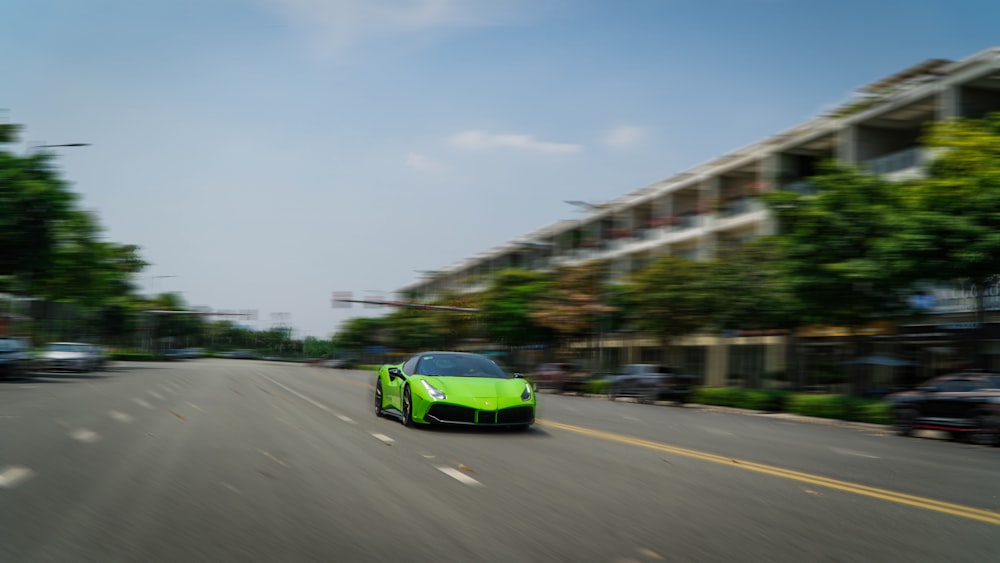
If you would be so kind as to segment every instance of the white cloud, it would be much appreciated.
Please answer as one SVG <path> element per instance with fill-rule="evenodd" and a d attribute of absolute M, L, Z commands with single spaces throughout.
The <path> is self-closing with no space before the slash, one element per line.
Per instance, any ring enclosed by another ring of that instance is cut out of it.
<path fill-rule="evenodd" d="M 518 134 L 497 134 L 471 130 L 458 133 L 451 138 L 451 144 L 456 147 L 468 150 L 484 150 L 496 148 L 510 148 L 540 153 L 559 154 L 576 153 L 583 149 L 583 145 L 542 141 L 530 135 Z"/>
<path fill-rule="evenodd" d="M 448 173 L 449 169 L 446 164 L 433 160 L 424 155 L 416 153 L 410 153 L 405 156 L 404 163 L 405 167 L 419 172 L 435 174 Z"/>
<path fill-rule="evenodd" d="M 615 148 L 624 148 L 632 146 L 642 141 L 645 136 L 645 130 L 639 126 L 622 125 L 618 125 L 609 130 L 605 135 L 603 141 L 605 145 Z"/>
<path fill-rule="evenodd" d="M 303 29 L 316 41 L 327 49 L 338 50 L 361 41 L 368 37 L 387 34 L 411 33 L 442 29 L 477 27 L 502 23 L 521 17 L 522 11 L 517 8 L 531 5 L 519 0 L 255 0 L 261 4 L 270 8 L 294 25 Z"/>

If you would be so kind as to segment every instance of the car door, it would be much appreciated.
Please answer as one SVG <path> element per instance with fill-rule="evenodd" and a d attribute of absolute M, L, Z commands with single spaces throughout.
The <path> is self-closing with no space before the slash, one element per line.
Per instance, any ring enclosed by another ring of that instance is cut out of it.
<path fill-rule="evenodd" d="M 928 422 L 950 425 L 954 416 L 955 406 L 962 394 L 968 387 L 968 382 L 965 378 L 956 377 L 939 381 L 934 387 L 926 392 L 924 399 L 923 418 L 928 419 Z"/>

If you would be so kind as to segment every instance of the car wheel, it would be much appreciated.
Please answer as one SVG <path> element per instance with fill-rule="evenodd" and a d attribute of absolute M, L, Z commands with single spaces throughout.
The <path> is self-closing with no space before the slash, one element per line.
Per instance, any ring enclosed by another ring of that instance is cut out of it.
<path fill-rule="evenodd" d="M 1000 445 L 1000 435 L 998 435 L 1000 429 L 993 425 L 990 417 L 984 414 L 981 414 L 975 417 L 976 428 L 968 434 L 967 438 L 970 443 L 981 445 Z"/>
<path fill-rule="evenodd" d="M 404 387 L 402 401 L 402 408 L 403 422 L 404 426 L 413 426 L 412 413 L 412 399 L 409 385 Z"/>
<path fill-rule="evenodd" d="M 383 408 L 383 395 L 381 379 L 380 376 L 377 380 L 374 395 L 375 411 L 376 417 L 383 417 L 384 413 Z"/>
<path fill-rule="evenodd" d="M 894 416 L 893 429 L 896 434 L 900 436 L 910 436 L 914 429 L 913 423 L 917 413 L 912 409 L 906 409 L 899 409 L 895 411 Z"/>

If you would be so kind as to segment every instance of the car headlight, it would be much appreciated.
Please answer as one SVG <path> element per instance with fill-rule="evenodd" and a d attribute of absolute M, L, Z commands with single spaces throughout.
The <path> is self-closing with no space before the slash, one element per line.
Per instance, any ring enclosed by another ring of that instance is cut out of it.
<path fill-rule="evenodd" d="M 425 380 L 421 380 L 421 382 L 430 395 L 430 397 L 436 400 L 442 400 L 446 399 L 445 393 L 433 386 Z"/>
<path fill-rule="evenodd" d="M 531 383 L 526 383 L 525 389 L 520 396 L 521 400 L 526 402 L 530 400 L 532 396 L 531 387 Z"/>

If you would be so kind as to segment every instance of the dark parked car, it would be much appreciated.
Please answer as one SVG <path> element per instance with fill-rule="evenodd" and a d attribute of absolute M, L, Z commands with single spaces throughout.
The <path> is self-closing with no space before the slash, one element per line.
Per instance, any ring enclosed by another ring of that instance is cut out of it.
<path fill-rule="evenodd" d="M 0 378 L 4 378 L 8 377 L 13 378 L 23 377 L 29 371 L 32 361 L 27 342 L 23 339 L 14 337 L 0 337 Z"/>
<path fill-rule="evenodd" d="M 950 432 L 953 436 L 966 438 L 975 443 L 1000 445 L 1000 374 L 970 371 L 938 377 L 930 380 L 913 390 L 891 394 L 887 397 L 893 404 L 894 427 L 898 435 L 910 435 L 915 429 L 928 429 Z"/>
<path fill-rule="evenodd" d="M 590 375 L 578 365 L 565 362 L 553 362 L 539 365 L 528 377 L 538 389 L 551 389 L 562 392 L 583 392 L 585 388 L 585 382 L 590 379 Z"/>
<path fill-rule="evenodd" d="M 680 403 L 688 402 L 695 378 L 689 375 L 677 374 L 671 368 L 656 364 L 629 364 L 623 369 L 622 373 L 609 378 L 609 398 L 613 400 L 620 396 L 626 396 L 635 397 L 642 401 L 671 400 Z"/>

